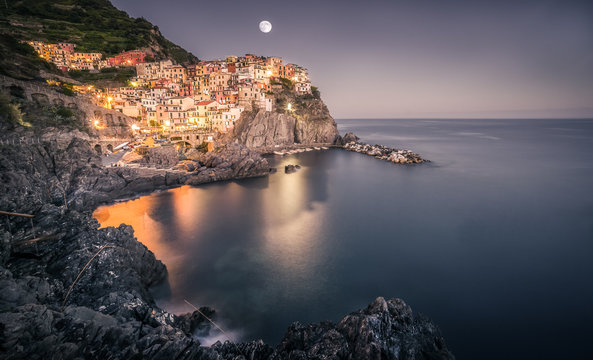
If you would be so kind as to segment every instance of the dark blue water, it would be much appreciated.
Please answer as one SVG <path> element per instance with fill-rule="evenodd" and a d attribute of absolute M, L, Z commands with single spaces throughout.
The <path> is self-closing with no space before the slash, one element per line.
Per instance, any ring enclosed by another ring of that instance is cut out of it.
<path fill-rule="evenodd" d="M 401 297 L 416 311 L 430 316 L 440 327 L 451 350 L 461 359 L 525 359 L 590 358 L 590 343 L 593 338 L 593 124 L 593 120 L 341 120 L 340 131 L 355 131 L 364 141 L 413 150 L 433 161 L 429 164 L 410 166 L 395 165 L 359 154 L 336 150 L 306 153 L 277 159 L 277 165 L 299 164 L 304 168 L 295 174 L 276 173 L 270 177 L 191 188 L 186 187 L 99 209 L 95 215 L 105 226 L 127 222 L 135 227 L 136 235 L 168 266 L 170 292 L 160 296 L 159 304 L 172 311 L 185 312 L 192 310 L 182 300 L 216 308 L 222 325 L 244 340 L 259 338 L 277 344 L 290 322 L 337 321 L 349 312 L 365 306 L 377 296 Z"/>

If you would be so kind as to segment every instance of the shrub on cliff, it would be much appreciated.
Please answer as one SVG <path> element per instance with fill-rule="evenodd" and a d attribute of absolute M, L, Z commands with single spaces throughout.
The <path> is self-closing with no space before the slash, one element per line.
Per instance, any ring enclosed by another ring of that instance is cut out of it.
<path fill-rule="evenodd" d="M 0 119 L 2 123 L 10 127 L 14 127 L 16 125 L 26 126 L 30 127 L 32 125 L 23 121 L 23 113 L 22 113 L 19 105 L 11 103 L 9 98 L 5 94 L 0 94 Z"/>
<path fill-rule="evenodd" d="M 321 99 L 321 95 L 319 90 L 318 87 L 314 86 L 312 86 L 311 89 L 313 97 L 315 97 L 317 99 Z"/>
<path fill-rule="evenodd" d="M 63 106 L 60 106 L 55 109 L 55 114 L 65 118 L 69 118 L 74 116 L 73 112 L 69 109 Z"/>
<path fill-rule="evenodd" d="M 287 90 L 291 90 L 294 88 L 294 84 L 293 83 L 290 79 L 284 78 L 280 78 L 280 80 L 284 89 Z"/>

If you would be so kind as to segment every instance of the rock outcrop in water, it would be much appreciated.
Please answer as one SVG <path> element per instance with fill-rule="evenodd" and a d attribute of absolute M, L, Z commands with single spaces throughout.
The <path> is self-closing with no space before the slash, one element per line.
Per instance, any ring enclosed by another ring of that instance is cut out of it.
<path fill-rule="evenodd" d="M 395 149 L 380 145 L 371 145 L 359 142 L 355 139 L 354 141 L 346 142 L 343 146 L 344 149 L 364 154 L 375 157 L 375 158 L 399 164 L 414 164 L 423 163 L 427 161 L 417 154 L 412 152 L 411 150 L 399 149 Z M 359 138 L 350 133 L 344 137 L 344 139 L 350 140 Z M 349 136 L 349 134 L 353 135 Z"/>
<path fill-rule="evenodd" d="M 90 213 L 97 204 L 114 198 L 169 185 L 204 176 L 205 181 L 252 175 L 269 170 L 261 157 L 239 144 L 221 145 L 211 154 L 191 152 L 185 154 L 188 160 L 196 164 L 193 172 L 179 172 L 177 179 L 168 174 L 143 177 L 139 169 L 102 167 L 98 155 L 75 133 L 47 133 L 45 139 L 53 139 L 37 145 L 17 146 L 0 146 L 0 210 L 31 214 L 35 216 L 32 222 L 27 218 L 3 216 L 0 234 L 0 357 L 10 359 L 51 358 L 74 359 L 78 358 L 223 359 L 305 359 L 309 358 L 346 359 L 372 358 L 419 359 L 452 358 L 437 330 L 429 320 L 412 316 L 411 310 L 399 300 L 377 300 L 367 309 L 350 315 L 337 324 L 324 323 L 305 326 L 293 324 L 278 347 L 274 349 L 260 341 L 238 344 L 218 343 L 208 348 L 192 337 L 193 330 L 208 323 L 199 312 L 178 316 L 163 311 L 157 307 L 148 288 L 166 278 L 166 268 L 146 247 L 135 239 L 130 225 L 101 229 Z M 202 308 L 201 312 L 212 317 L 212 309 Z"/>

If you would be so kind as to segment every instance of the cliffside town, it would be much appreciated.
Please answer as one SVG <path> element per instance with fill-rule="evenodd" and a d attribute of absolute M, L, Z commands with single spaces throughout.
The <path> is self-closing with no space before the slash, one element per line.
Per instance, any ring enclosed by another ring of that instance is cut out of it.
<path fill-rule="evenodd" d="M 294 113 L 299 110 L 298 103 L 306 100 L 319 99 L 319 92 L 311 84 L 307 69 L 294 64 L 285 64 L 281 57 L 266 57 L 247 54 L 242 57 L 230 56 L 223 60 L 201 61 L 197 64 L 183 65 L 176 64 L 170 59 L 155 61 L 147 50 L 126 51 L 105 59 L 98 53 L 75 52 L 75 44 L 65 43 L 50 44 L 40 41 L 28 42 L 42 58 L 54 64 L 63 71 L 83 71 L 89 74 L 107 72 L 111 68 L 133 68 L 135 75 L 129 78 L 127 86 L 102 88 L 87 84 L 72 85 L 74 91 L 91 95 L 94 103 L 100 106 L 118 111 L 135 120 L 131 125 L 137 134 L 153 135 L 183 138 L 184 133 L 211 133 L 206 138 L 212 139 L 215 134 L 229 132 L 244 111 L 287 112 Z M 107 126 L 101 119 L 93 119 L 91 124 L 99 130 Z M 293 101 L 276 101 L 281 92 L 285 100 L 287 92 L 292 94 Z"/>
<path fill-rule="evenodd" d="M 202 61 L 164 38 L 153 24 L 144 19 L 134 19 L 113 7 L 108 0 L 62 1 L 20 0 L 10 3 L 10 11 L 0 16 L 0 193 L 0 338 L 0 359 L 58 358 L 63 359 L 99 358 L 118 359 L 244 359 L 267 360 L 316 358 L 335 359 L 387 358 L 392 359 L 453 359 L 438 329 L 429 319 L 416 315 L 402 300 L 378 298 L 365 309 L 351 314 L 338 323 L 292 324 L 276 348 L 257 340 L 236 344 L 226 341 L 206 348 L 194 336 L 196 329 L 208 329 L 216 311 L 205 307 L 179 316 L 159 309 L 149 288 L 167 278 L 167 269 L 135 236 L 130 225 L 100 229 L 91 212 L 100 204 L 166 188 L 267 175 L 274 171 L 262 153 L 289 153 L 349 143 L 350 149 L 364 148 L 370 156 L 387 155 L 387 150 L 363 147 L 352 133 L 340 138 L 335 121 L 310 81 L 307 69 L 294 64 L 284 64 L 283 58 L 252 55 L 230 56 L 223 60 Z"/>

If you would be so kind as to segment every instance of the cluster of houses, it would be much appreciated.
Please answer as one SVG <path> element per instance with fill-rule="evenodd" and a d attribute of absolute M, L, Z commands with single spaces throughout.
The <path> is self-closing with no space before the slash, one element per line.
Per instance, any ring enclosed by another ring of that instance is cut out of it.
<path fill-rule="evenodd" d="M 62 71 L 77 70 L 98 70 L 105 67 L 126 66 L 134 66 L 138 63 L 144 62 L 147 55 L 146 51 L 140 50 L 134 50 L 123 52 L 110 58 L 104 59 L 101 53 L 91 52 L 75 52 L 76 45 L 71 43 L 61 43 L 53 44 L 40 41 L 30 41 L 27 43 L 33 47 L 40 57 L 54 64 Z"/>
<path fill-rule="evenodd" d="M 173 133 L 189 131 L 229 132 L 244 110 L 261 109 L 272 112 L 274 108 L 273 87 L 281 87 L 279 83 L 280 79 L 288 79 L 297 94 L 303 95 L 312 93 L 308 72 L 305 68 L 292 64 L 284 64 L 281 57 L 264 57 L 248 54 L 242 57 L 230 56 L 223 60 L 205 61 L 185 66 L 175 64 L 170 60 L 146 62 L 147 52 L 140 50 L 127 51 L 104 60 L 100 53 L 75 52 L 75 45 L 68 43 L 49 44 L 39 41 L 32 41 L 31 44 L 42 58 L 52 62 L 64 70 L 95 70 L 105 67 L 136 66 L 136 76 L 130 80 L 128 86 L 98 90 L 89 86 L 87 92 L 93 92 L 94 98 L 97 104 L 123 113 L 138 120 L 137 128 L 145 132 L 162 132 Z"/>
<path fill-rule="evenodd" d="M 294 86 L 294 91 L 300 94 L 311 94 L 311 86 L 307 70 L 295 64 L 283 64 L 283 59 L 278 57 L 261 57 L 248 54 L 243 57 L 230 56 L 223 60 L 204 61 L 188 66 L 176 65 L 170 60 L 140 63 L 136 64 L 136 77 L 130 80 L 129 86 L 109 89 L 102 95 L 103 105 L 140 120 L 142 128 L 147 131 L 156 130 L 171 132 L 179 132 L 197 130 L 215 131 L 224 133 L 231 129 L 244 110 L 261 109 L 271 112 L 274 108 L 273 86 L 281 86 L 276 82 L 280 78 L 289 79 Z"/>

